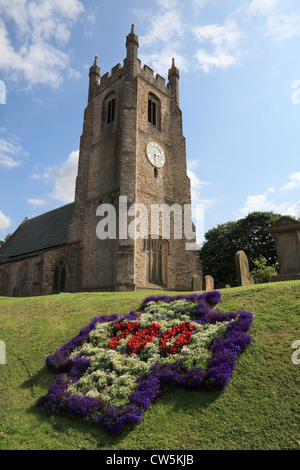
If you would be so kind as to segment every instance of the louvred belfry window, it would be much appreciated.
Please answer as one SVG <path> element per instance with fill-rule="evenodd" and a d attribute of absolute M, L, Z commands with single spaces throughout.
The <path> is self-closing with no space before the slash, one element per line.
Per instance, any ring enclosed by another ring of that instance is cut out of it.
<path fill-rule="evenodd" d="M 159 129 L 160 131 L 161 123 L 161 119 L 160 112 L 161 107 L 160 105 L 160 101 L 158 97 L 152 93 L 148 93 L 148 122 Z"/>
<path fill-rule="evenodd" d="M 107 124 L 109 124 L 114 121 L 115 117 L 115 98 L 113 98 L 108 102 L 107 107 Z"/>
<path fill-rule="evenodd" d="M 156 108 L 156 104 L 153 100 L 149 98 L 148 101 L 148 122 L 155 126 L 156 126 L 157 120 L 156 112 L 157 112 Z"/>

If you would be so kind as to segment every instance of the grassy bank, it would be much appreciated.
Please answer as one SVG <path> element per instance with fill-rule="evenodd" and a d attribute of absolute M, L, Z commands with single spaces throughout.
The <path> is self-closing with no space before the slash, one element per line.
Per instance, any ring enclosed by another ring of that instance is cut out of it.
<path fill-rule="evenodd" d="M 32 298 L 0 298 L 0 339 L 6 343 L 6 364 L 0 366 L 0 449 L 44 449 L 153 450 L 276 449 L 300 449 L 299 413 L 299 379 L 300 365 L 292 363 L 292 343 L 300 338 L 300 281 L 286 282 L 221 290 L 224 297 L 219 307 L 223 311 L 251 310 L 256 317 L 251 332 L 254 340 L 242 355 L 228 387 L 222 392 L 208 393 L 169 388 L 146 412 L 140 425 L 123 431 L 116 437 L 86 422 L 67 417 L 49 415 L 36 405 L 39 396 L 46 393 L 55 376 L 45 368 L 45 358 L 74 336 L 96 316 L 114 313 L 122 314 L 138 307 L 149 292 L 125 293 L 88 293 L 61 295 Z"/>

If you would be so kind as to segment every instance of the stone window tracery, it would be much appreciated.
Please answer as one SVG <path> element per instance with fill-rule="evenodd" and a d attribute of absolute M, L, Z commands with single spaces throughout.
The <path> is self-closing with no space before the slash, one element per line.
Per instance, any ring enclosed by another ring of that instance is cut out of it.
<path fill-rule="evenodd" d="M 65 292 L 66 290 L 68 267 L 66 262 L 64 259 L 60 259 L 57 263 L 54 269 L 53 280 L 53 293 Z"/>

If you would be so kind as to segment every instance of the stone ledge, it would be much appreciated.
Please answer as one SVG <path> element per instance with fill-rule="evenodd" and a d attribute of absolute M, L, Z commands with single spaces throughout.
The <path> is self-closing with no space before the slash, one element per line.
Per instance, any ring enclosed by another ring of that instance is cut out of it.
<path fill-rule="evenodd" d="M 276 275 L 272 277 L 271 282 L 277 282 L 293 280 L 300 280 L 300 273 L 290 273 L 292 274 L 280 275 Z"/>

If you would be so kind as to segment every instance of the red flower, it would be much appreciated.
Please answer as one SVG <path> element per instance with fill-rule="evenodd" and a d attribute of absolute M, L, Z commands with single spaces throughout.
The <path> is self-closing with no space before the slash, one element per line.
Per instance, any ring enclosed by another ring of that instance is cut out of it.
<path fill-rule="evenodd" d="M 160 325 L 155 322 L 148 326 L 140 329 L 140 323 L 129 321 L 125 323 L 124 321 L 120 323 L 116 322 L 113 330 L 118 334 L 112 338 L 109 342 L 107 349 L 115 349 L 120 344 L 120 340 L 129 335 L 132 335 L 127 344 L 127 354 L 138 354 L 143 350 L 147 343 L 152 342 L 154 337 L 158 336 L 160 329 Z M 181 351 L 182 348 L 191 341 L 192 334 L 192 330 L 195 329 L 195 326 L 185 321 L 170 329 L 166 330 L 160 339 L 159 345 L 162 355 L 176 354 Z M 174 342 L 170 341 L 175 337 L 177 338 Z"/>
<path fill-rule="evenodd" d="M 147 327 L 143 328 L 139 330 L 140 326 L 139 322 L 133 322 L 129 321 L 126 323 L 123 321 L 122 323 L 116 322 L 114 328 L 115 332 L 120 332 L 110 340 L 107 349 L 114 349 L 120 344 L 120 340 L 131 334 L 133 335 L 129 340 L 127 346 L 127 350 L 128 354 L 139 353 L 145 347 L 147 343 L 152 342 L 154 337 L 158 335 L 160 329 L 160 325 L 155 322 Z"/>
<path fill-rule="evenodd" d="M 192 331 L 195 327 L 195 326 L 185 321 L 180 324 L 176 325 L 170 330 L 168 329 L 162 336 L 159 344 L 161 353 L 165 356 L 171 354 L 176 354 L 181 351 L 182 347 L 187 344 L 191 341 Z M 177 336 L 175 342 L 171 342 L 171 339 Z"/>

